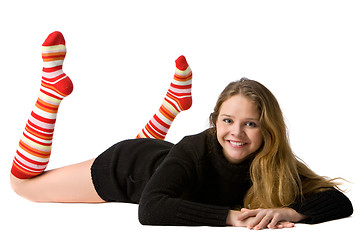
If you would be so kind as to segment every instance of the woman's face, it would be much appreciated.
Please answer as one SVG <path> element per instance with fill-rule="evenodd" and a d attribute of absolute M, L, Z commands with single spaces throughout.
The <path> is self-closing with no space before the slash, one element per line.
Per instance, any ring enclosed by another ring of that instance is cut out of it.
<path fill-rule="evenodd" d="M 245 158 L 259 149 L 262 144 L 263 139 L 260 127 L 260 112 L 255 104 L 245 97 L 239 94 L 231 97 L 222 103 L 216 123 L 217 135 L 218 140 L 223 149 L 223 153 L 229 162 L 235 164 L 241 163 Z"/>

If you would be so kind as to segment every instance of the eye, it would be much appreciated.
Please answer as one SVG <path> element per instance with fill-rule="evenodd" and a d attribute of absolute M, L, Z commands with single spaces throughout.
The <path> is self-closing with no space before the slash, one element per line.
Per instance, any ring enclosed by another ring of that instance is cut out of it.
<path fill-rule="evenodd" d="M 246 126 L 254 128 L 258 126 L 257 125 L 255 122 L 248 122 L 247 121 Z"/>
<path fill-rule="evenodd" d="M 228 124 L 232 123 L 232 120 L 227 118 L 226 118 L 222 120 L 224 121 L 223 122 Z"/>

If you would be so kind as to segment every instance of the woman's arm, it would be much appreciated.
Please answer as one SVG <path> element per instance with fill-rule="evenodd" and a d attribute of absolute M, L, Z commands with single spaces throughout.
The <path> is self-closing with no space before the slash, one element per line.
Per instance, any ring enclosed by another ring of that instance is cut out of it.
<path fill-rule="evenodd" d="M 140 223 L 146 225 L 171 225 L 194 226 L 226 226 L 226 219 L 229 209 L 228 207 L 204 204 L 183 199 L 194 190 L 193 186 L 196 185 L 196 174 L 193 169 L 192 163 L 180 158 L 166 160 L 153 175 L 143 191 L 140 201 L 138 214 Z"/>
<path fill-rule="evenodd" d="M 275 209 L 259 209 L 251 210 L 243 208 L 240 213 L 229 212 L 228 220 L 234 220 L 230 224 L 239 224 L 246 225 L 248 228 L 253 229 L 273 228 L 277 228 L 286 226 L 291 227 L 291 223 L 295 223 L 297 222 L 314 224 L 346 217 L 350 216 L 353 212 L 352 204 L 346 196 L 338 190 L 333 189 L 326 191 L 320 192 L 305 200 L 291 205 L 292 206 Z M 230 217 L 231 213 L 233 215 L 237 214 L 237 217 Z M 283 223 L 285 220 L 286 224 Z"/>
<path fill-rule="evenodd" d="M 352 215 L 353 211 L 352 203 L 350 201 L 343 193 L 335 189 L 319 192 L 315 194 L 309 198 L 291 205 L 289 207 L 302 214 L 308 216 L 307 218 L 300 221 L 300 222 L 305 223 L 314 224 L 337 219 L 348 217 Z"/>

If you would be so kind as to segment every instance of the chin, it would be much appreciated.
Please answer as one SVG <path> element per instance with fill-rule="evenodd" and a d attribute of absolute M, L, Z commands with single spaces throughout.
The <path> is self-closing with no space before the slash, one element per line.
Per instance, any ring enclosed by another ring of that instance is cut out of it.
<path fill-rule="evenodd" d="M 233 164 L 237 164 L 241 163 L 247 159 L 247 156 L 243 157 L 233 156 L 229 156 L 231 157 L 227 157 L 228 161 Z"/>

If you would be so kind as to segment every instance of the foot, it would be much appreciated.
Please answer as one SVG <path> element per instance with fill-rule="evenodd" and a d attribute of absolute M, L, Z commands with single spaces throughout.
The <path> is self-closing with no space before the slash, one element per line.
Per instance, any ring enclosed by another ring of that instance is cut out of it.
<path fill-rule="evenodd" d="M 165 98 L 169 98 L 176 102 L 175 106 L 179 113 L 184 110 L 188 110 L 191 107 L 192 103 L 191 86 L 192 88 L 192 72 L 187 62 L 185 57 L 183 55 L 179 57 L 175 60 L 176 68 L 173 80 L 167 93 Z"/>
<path fill-rule="evenodd" d="M 49 35 L 45 41 L 42 46 L 43 69 L 42 80 L 42 90 L 46 91 L 49 94 L 56 98 L 63 98 L 67 96 L 71 93 L 73 89 L 73 85 L 71 79 L 63 72 L 62 68 L 64 59 L 66 55 L 66 51 L 65 40 L 61 32 L 55 31 Z"/>

